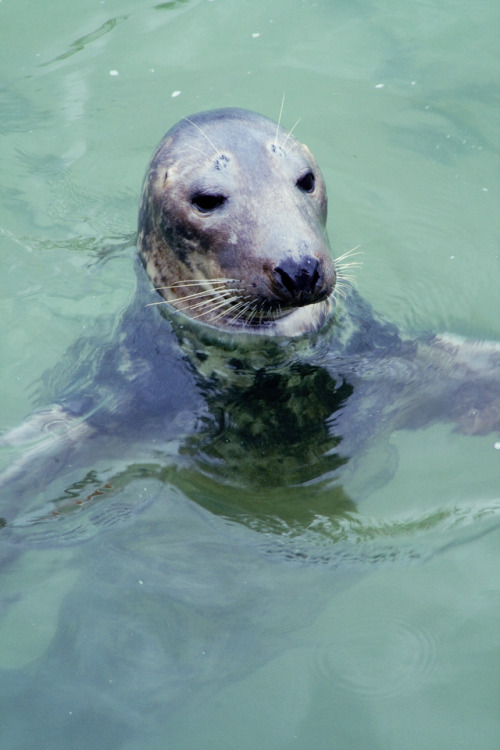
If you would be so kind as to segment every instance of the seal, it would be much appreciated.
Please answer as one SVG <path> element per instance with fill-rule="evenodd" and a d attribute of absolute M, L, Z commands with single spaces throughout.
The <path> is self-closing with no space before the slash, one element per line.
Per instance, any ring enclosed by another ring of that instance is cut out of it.
<path fill-rule="evenodd" d="M 148 165 L 140 202 L 137 247 L 138 291 L 121 317 L 99 323 L 96 334 L 77 340 L 62 364 L 47 376 L 40 410 L 0 440 L 19 456 L 0 478 L 0 486 L 12 498 L 5 515 L 16 515 L 20 497 L 30 497 L 34 484 L 56 487 L 54 507 L 69 512 L 123 486 L 136 473 L 162 481 L 174 470 L 179 487 L 185 480 L 186 494 L 215 512 L 252 524 L 262 514 L 264 525 L 277 517 L 306 529 L 317 513 L 330 517 L 353 506 L 365 492 L 348 479 L 376 444 L 377 460 L 366 460 L 363 481 L 370 489 L 386 480 L 394 470 L 392 451 L 379 450 L 397 429 L 416 429 L 437 421 L 454 423 L 463 433 L 480 434 L 500 429 L 500 343 L 465 342 L 446 335 L 408 335 L 378 316 L 353 288 L 342 301 L 345 260 L 333 261 L 326 232 L 327 199 L 324 179 L 311 152 L 273 121 L 244 109 L 222 109 L 187 117 L 166 133 Z M 150 303 L 153 285 L 160 301 Z M 111 464 L 96 469 L 109 456 Z"/>
<path fill-rule="evenodd" d="M 295 336 L 319 329 L 331 311 L 336 274 L 326 232 L 327 198 L 324 178 L 311 152 L 291 134 L 266 117 L 243 109 L 227 108 L 193 115 L 178 123 L 164 136 L 150 162 L 144 183 L 139 214 L 138 250 L 148 274 L 159 293 L 174 307 L 191 317 L 218 328 L 255 334 Z"/>

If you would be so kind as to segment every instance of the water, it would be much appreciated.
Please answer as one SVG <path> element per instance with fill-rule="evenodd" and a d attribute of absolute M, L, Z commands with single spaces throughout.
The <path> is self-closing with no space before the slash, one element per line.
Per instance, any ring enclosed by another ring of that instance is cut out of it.
<path fill-rule="evenodd" d="M 351 476 L 347 494 L 365 499 L 340 525 L 318 520 L 314 544 L 335 539 L 337 556 L 330 565 L 285 563 L 263 532 L 206 508 L 221 489 L 197 484 L 176 471 L 160 480 L 123 467 L 123 490 L 52 524 L 18 528 L 17 543 L 3 548 L 0 629 L 1 745 L 6 748 L 236 748 L 475 748 L 487 750 L 498 746 L 500 669 L 498 532 L 500 457 L 493 436 L 469 438 L 442 424 L 421 431 L 396 433 L 391 439 L 398 466 L 390 481 L 373 486 L 369 480 L 382 459 L 375 447 Z M 436 2 L 232 2 L 228 0 L 166 2 L 4 2 L 0 4 L 1 67 L 0 120 L 2 179 L 0 207 L 2 349 L 0 422 L 4 429 L 18 424 L 32 410 L 39 376 L 65 358 L 66 348 L 102 314 L 119 315 L 133 295 L 132 246 L 141 178 L 153 147 L 172 122 L 194 111 L 221 106 L 243 106 L 277 118 L 285 92 L 284 123 L 312 148 L 325 175 L 330 197 L 329 233 L 337 255 L 360 243 L 364 256 L 357 288 L 387 317 L 415 330 L 448 330 L 479 338 L 500 339 L 498 106 L 496 102 L 499 10 L 496 3 Z M 50 501 L 35 493 L 31 511 L 47 510 Z"/>

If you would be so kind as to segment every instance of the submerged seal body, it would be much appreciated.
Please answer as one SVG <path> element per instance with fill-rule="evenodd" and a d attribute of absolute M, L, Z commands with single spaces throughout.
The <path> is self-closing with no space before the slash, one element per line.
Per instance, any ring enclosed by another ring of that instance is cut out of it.
<path fill-rule="evenodd" d="M 331 310 L 331 299 L 336 277 L 325 228 L 327 209 L 326 187 L 319 168 L 309 149 L 271 120 L 249 111 L 238 109 L 223 109 L 191 116 L 174 126 L 161 141 L 150 163 L 143 188 L 139 216 L 138 250 L 152 282 L 166 300 L 190 316 L 217 328 L 261 334 L 294 336 L 319 328 Z"/>

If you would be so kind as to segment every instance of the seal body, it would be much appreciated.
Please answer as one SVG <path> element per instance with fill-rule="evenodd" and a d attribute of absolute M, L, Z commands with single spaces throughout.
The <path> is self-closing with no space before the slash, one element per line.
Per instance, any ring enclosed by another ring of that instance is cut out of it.
<path fill-rule="evenodd" d="M 331 297 L 335 283 L 335 270 L 326 234 L 327 197 L 323 177 L 310 151 L 294 137 L 263 116 L 242 109 L 223 109 L 191 116 L 174 126 L 161 141 L 149 165 L 143 189 L 139 217 L 138 250 L 152 282 L 164 298 L 191 317 L 221 329 L 259 334 L 296 336 L 319 328 L 331 310 Z"/>

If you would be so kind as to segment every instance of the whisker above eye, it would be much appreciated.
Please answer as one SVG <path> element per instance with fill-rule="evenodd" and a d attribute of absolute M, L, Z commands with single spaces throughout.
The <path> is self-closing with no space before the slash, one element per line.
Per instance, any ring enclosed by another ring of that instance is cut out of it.
<path fill-rule="evenodd" d="M 214 150 L 216 155 L 221 159 L 222 154 L 209 137 L 203 129 L 198 126 L 195 122 L 188 117 L 183 117 L 183 119 L 191 124 L 208 142 Z"/>
<path fill-rule="evenodd" d="M 284 151 L 286 144 L 291 136 L 292 136 L 293 132 L 299 123 L 301 118 L 299 118 L 288 132 L 281 147 Z"/>
<path fill-rule="evenodd" d="M 211 162 L 213 157 L 212 157 L 202 150 L 196 147 L 191 144 L 187 144 L 189 148 L 205 156 L 208 161 Z"/>
<path fill-rule="evenodd" d="M 275 138 L 274 143 L 274 147 L 276 148 L 278 144 L 278 138 L 281 121 L 284 106 L 285 98 L 285 93 L 283 93 L 281 105 L 276 130 Z"/>

